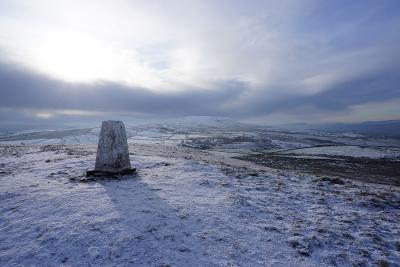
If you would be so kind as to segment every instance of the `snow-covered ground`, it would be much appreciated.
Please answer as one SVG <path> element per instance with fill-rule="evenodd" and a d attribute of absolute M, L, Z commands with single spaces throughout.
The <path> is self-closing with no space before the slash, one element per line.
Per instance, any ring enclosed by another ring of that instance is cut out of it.
<path fill-rule="evenodd" d="M 96 145 L 59 146 L 55 145 L 13 146 L 0 144 L 0 266 L 365 266 L 400 266 L 400 189 L 396 187 L 343 180 L 344 184 L 332 177 L 317 177 L 273 170 L 265 167 L 207 152 L 173 145 L 155 144 L 135 144 L 130 146 L 132 166 L 138 169 L 137 175 L 84 183 L 73 180 L 81 178 L 85 170 L 94 167 Z"/>

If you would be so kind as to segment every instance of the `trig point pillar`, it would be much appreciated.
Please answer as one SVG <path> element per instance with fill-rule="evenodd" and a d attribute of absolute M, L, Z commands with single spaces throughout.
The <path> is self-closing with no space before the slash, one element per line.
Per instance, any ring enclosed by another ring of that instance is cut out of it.
<path fill-rule="evenodd" d="M 103 121 L 102 123 L 96 158 L 95 169 L 94 171 L 88 171 L 86 176 L 90 176 L 98 174 L 127 174 L 135 172 L 135 169 L 132 169 L 130 163 L 128 146 L 125 127 L 122 121 Z"/>

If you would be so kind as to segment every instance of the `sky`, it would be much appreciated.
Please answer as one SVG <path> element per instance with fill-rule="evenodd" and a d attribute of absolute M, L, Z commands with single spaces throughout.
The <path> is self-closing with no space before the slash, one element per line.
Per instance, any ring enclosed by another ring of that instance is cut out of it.
<path fill-rule="evenodd" d="M 0 123 L 44 123 L 94 121 L 117 118 L 134 118 L 144 120 L 190 116 L 226 116 L 242 121 L 262 124 L 348 122 L 400 119 L 400 0 L 281 0 L 277 1 L 259 0 L 165 0 L 161 1 L 93 0 L 1 0 L 0 5 Z"/>

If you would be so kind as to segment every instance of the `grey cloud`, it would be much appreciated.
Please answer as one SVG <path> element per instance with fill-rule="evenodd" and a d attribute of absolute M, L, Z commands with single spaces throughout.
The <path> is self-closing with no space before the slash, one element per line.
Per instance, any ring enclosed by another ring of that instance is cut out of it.
<path fill-rule="evenodd" d="M 223 90 L 206 91 L 189 88 L 183 92 L 156 93 L 144 88 L 127 86 L 109 82 L 99 82 L 92 84 L 77 84 L 61 82 L 27 70 L 2 64 L 0 68 L 1 91 L 0 106 L 8 108 L 19 109 L 25 108 L 34 109 L 74 109 L 107 112 L 138 112 L 156 115 L 220 115 L 224 112 L 220 108 L 220 104 L 234 98 L 245 89 L 245 84 L 235 81 L 222 81 L 218 84 Z"/>
<path fill-rule="evenodd" d="M 242 107 L 239 113 L 248 117 L 266 115 L 276 112 L 298 112 L 298 108 L 302 106 L 312 107 L 316 110 L 323 112 L 331 112 L 344 111 L 355 105 L 370 102 L 382 102 L 389 100 L 400 98 L 400 90 L 399 86 L 400 82 L 400 65 L 395 66 L 391 66 L 375 72 L 369 72 L 342 82 L 338 82 L 321 92 L 310 95 L 304 94 L 300 91 L 293 91 L 289 94 L 286 94 L 287 88 L 277 86 L 266 90 L 260 89 L 251 98 L 243 100 Z"/>
<path fill-rule="evenodd" d="M 334 112 L 346 110 L 352 105 L 389 100 L 400 97 L 399 89 L 400 79 L 398 75 L 400 66 L 393 67 L 374 73 L 366 73 L 361 76 L 333 85 L 326 90 L 314 95 L 296 94 L 284 87 L 278 86 L 264 90 L 258 89 L 250 96 L 246 93 L 249 89 L 246 83 L 235 81 L 217 81 L 218 90 L 198 90 L 191 88 L 181 92 L 157 93 L 144 88 L 127 86 L 109 82 L 99 82 L 92 84 L 81 84 L 65 83 L 25 69 L 0 63 L 0 88 L 1 92 L 0 107 L 15 111 L 27 109 L 46 110 L 79 110 L 96 111 L 104 113 L 120 114 L 139 113 L 149 116 L 163 117 L 168 116 L 206 115 L 217 116 L 228 116 L 243 119 L 267 115 L 276 112 L 298 112 L 299 107 L 306 105 L 325 112 Z M 7 111 L 7 115 L 0 116 L 1 121 L 11 114 Z M 231 101 L 238 104 L 230 106 Z"/>

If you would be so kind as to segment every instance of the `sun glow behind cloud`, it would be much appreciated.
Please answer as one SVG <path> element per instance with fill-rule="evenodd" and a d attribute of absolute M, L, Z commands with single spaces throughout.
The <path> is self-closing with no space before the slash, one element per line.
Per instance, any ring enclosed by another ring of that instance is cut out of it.
<path fill-rule="evenodd" d="M 209 89 L 213 86 L 207 81 L 214 78 L 209 76 L 210 72 L 204 63 L 209 56 L 203 53 L 204 59 L 199 61 L 199 41 L 193 38 L 193 25 L 183 25 L 176 16 L 179 12 L 163 4 L 145 4 L 141 1 L 65 1 L 34 0 L 29 2 L 16 0 L 15 2 L 9 1 L 10 9 L 16 9 L 16 13 L 4 18 L 0 18 L 0 48 L 8 52 L 7 56 L 11 61 L 18 62 L 35 70 L 61 80 L 69 82 L 87 82 L 106 81 L 119 82 L 156 91 L 178 91 L 190 87 Z M 218 78 L 224 71 L 220 69 L 213 74 Z M 194 23 L 201 23 L 198 17 L 193 17 Z M 171 2 L 173 7 L 181 4 Z M 194 2 L 188 6 L 197 6 Z"/>
<path fill-rule="evenodd" d="M 82 34 L 75 32 L 65 32 L 56 34 L 52 33 L 42 39 L 38 44 L 34 45 L 33 61 L 40 70 L 51 75 L 64 80 L 74 82 L 86 82 L 98 79 L 106 79 L 112 77 L 112 64 L 114 57 L 112 50 Z"/>

